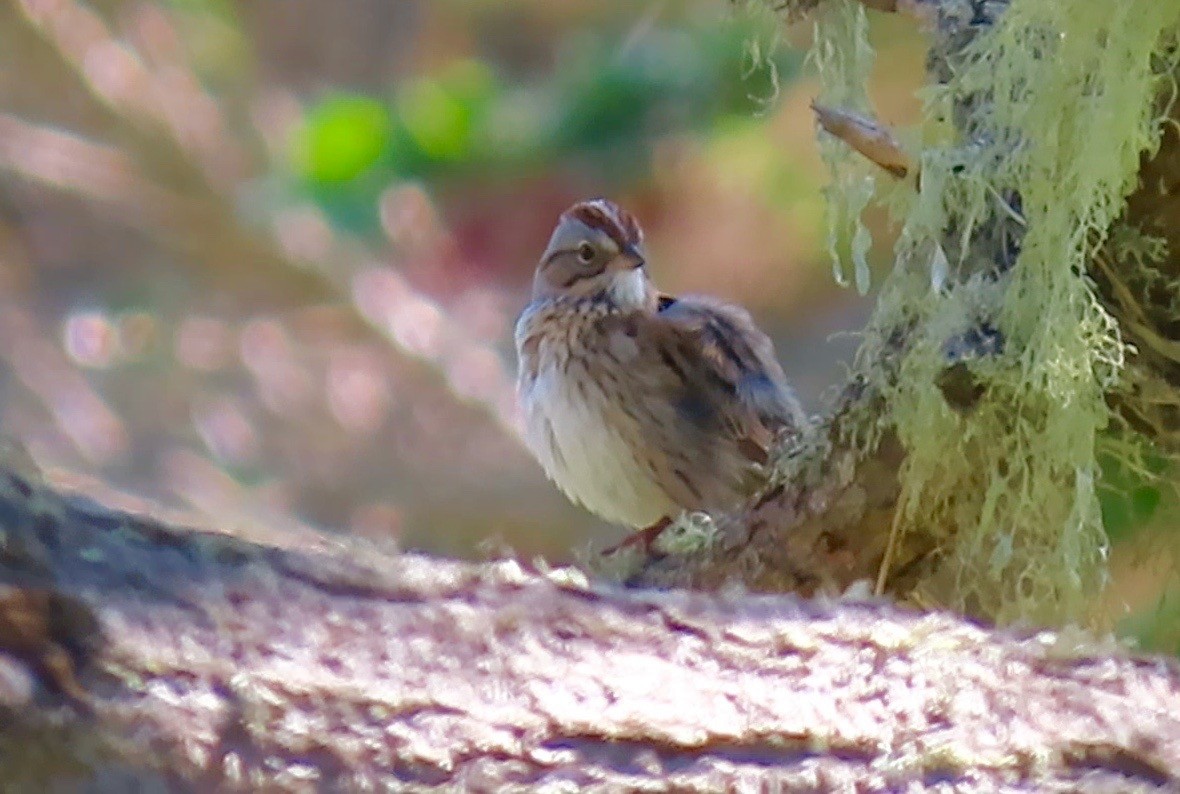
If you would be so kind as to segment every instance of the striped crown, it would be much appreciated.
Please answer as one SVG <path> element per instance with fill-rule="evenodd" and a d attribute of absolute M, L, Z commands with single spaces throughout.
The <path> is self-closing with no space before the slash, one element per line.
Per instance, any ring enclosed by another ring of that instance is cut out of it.
<path fill-rule="evenodd" d="M 642 230 L 633 215 L 608 199 L 598 198 L 576 204 L 561 216 L 577 219 L 592 229 L 600 230 L 606 233 L 618 246 L 620 250 L 630 246 L 638 247 L 642 242 L 643 238 Z"/>

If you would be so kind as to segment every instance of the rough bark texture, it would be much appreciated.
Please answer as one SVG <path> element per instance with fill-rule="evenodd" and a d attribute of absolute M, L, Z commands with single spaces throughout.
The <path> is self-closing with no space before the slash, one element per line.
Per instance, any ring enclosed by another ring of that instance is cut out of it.
<path fill-rule="evenodd" d="M 0 712 L 0 776 L 9 791 L 82 790 L 351 790 L 437 786 L 484 790 L 541 786 L 716 791 L 777 785 L 793 790 L 912 790 L 950 784 L 967 788 L 1138 790 L 1180 782 L 1180 670 L 1169 661 L 1142 659 L 1052 636 L 993 632 L 949 615 L 920 615 L 873 603 L 805 603 L 790 597 L 640 592 L 590 586 L 562 574 L 527 571 L 515 563 L 459 564 L 353 546 L 332 551 L 267 546 L 224 535 L 182 529 L 75 497 L 63 497 L 10 470 L 0 477 Z"/>

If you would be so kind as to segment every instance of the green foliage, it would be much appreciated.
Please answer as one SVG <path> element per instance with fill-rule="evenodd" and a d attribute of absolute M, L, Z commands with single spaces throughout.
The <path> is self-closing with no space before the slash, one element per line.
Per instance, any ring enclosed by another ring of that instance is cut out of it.
<path fill-rule="evenodd" d="M 775 96 L 779 78 L 793 74 L 796 65 L 788 52 L 776 50 L 773 57 L 754 57 L 747 44 L 756 33 L 748 23 L 695 31 L 665 30 L 652 35 L 640 45 L 615 52 L 611 42 L 594 39 L 570 71 L 559 80 L 558 123 L 553 132 L 558 151 L 608 151 L 618 146 L 633 147 L 668 128 L 702 126 L 732 115 L 751 115 Z"/>
<path fill-rule="evenodd" d="M 310 107 L 292 142 L 290 167 L 299 184 L 345 227 L 355 230 L 375 227 L 375 198 L 386 186 L 401 179 L 421 179 L 434 183 L 532 172 L 564 162 L 586 161 L 608 178 L 631 179 L 643 175 L 652 139 L 673 130 L 712 127 L 732 118 L 752 115 L 774 96 L 780 81 L 796 72 L 797 58 L 783 50 L 771 58 L 751 55 L 749 43 L 757 32 L 750 21 L 706 27 L 659 29 L 646 34 L 641 41 L 620 47 L 616 38 L 581 37 L 549 83 L 512 87 L 497 78 L 491 65 L 468 60 L 403 85 L 390 102 L 351 94 L 331 93 Z"/>
<path fill-rule="evenodd" d="M 1165 591 L 1154 606 L 1124 620 L 1119 627 L 1120 634 L 1134 639 L 1138 647 L 1143 650 L 1180 656 L 1180 588 L 1174 586 Z"/>
<path fill-rule="evenodd" d="M 337 94 L 325 99 L 312 109 L 292 143 L 291 159 L 296 172 L 310 182 L 325 185 L 333 185 L 354 180 L 375 166 L 385 155 L 393 140 L 391 117 L 386 107 L 377 101 L 361 96 Z"/>
<path fill-rule="evenodd" d="M 1167 459 L 1159 455 L 1140 453 L 1136 450 L 1123 450 L 1103 452 L 1098 459 L 1101 474 L 1098 496 L 1104 528 L 1112 543 L 1127 539 L 1146 526 L 1155 517 L 1161 501 L 1169 467 Z"/>
<path fill-rule="evenodd" d="M 479 160 L 487 154 L 480 149 L 486 142 L 489 109 L 502 90 L 486 65 L 466 60 L 433 79 L 422 79 L 408 85 L 400 94 L 394 106 L 395 114 L 412 145 L 413 156 L 393 162 L 395 172 L 412 173 L 419 168 L 439 167 L 445 164 L 464 164 Z"/>

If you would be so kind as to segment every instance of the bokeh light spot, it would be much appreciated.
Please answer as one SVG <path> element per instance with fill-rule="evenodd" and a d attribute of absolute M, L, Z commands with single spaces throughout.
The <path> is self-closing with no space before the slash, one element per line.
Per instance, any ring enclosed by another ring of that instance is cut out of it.
<path fill-rule="evenodd" d="M 231 398 L 220 398 L 198 408 L 194 413 L 194 423 L 208 450 L 220 463 L 239 466 L 250 463 L 257 457 L 259 442 L 257 432 L 240 404 Z"/>
<path fill-rule="evenodd" d="M 66 319 L 63 337 L 65 349 L 69 356 L 80 365 L 91 368 L 107 368 L 114 362 L 118 349 L 118 339 L 116 329 L 106 314 L 96 311 L 85 311 L 72 314 Z"/>
<path fill-rule="evenodd" d="M 249 322 L 241 333 L 239 344 L 241 359 L 255 379 L 261 401 L 272 411 L 281 415 L 291 416 L 308 408 L 314 396 L 314 385 L 309 375 L 297 362 L 294 348 L 288 332 L 280 322 L 272 318 L 261 318 Z"/>
<path fill-rule="evenodd" d="M 326 388 L 329 407 L 334 418 L 347 430 L 354 433 L 369 433 L 377 431 L 385 420 L 391 400 L 390 384 L 383 374 L 377 357 L 348 351 L 340 351 L 333 355 L 328 367 Z"/>
<path fill-rule="evenodd" d="M 226 323 L 215 318 L 204 316 L 191 316 L 182 321 L 175 337 L 174 350 L 176 358 L 184 365 L 192 369 L 205 372 L 211 372 L 224 368 L 229 363 L 233 347 L 233 336 Z"/>

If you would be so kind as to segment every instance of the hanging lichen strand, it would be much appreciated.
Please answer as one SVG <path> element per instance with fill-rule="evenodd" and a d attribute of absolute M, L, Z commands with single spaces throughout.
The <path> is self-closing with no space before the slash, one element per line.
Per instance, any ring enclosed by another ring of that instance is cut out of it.
<path fill-rule="evenodd" d="M 884 288 L 863 354 L 866 360 L 884 343 L 879 335 L 902 324 L 918 330 L 895 381 L 879 384 L 891 398 L 881 426 L 894 425 L 907 448 L 896 532 L 931 534 L 941 546 L 937 570 L 917 586 L 916 598 L 1002 621 L 1085 622 L 1088 606 L 1104 581 L 1106 541 L 1095 491 L 1097 438 L 1110 419 L 1104 396 L 1122 369 L 1124 348 L 1115 323 L 1098 302 L 1086 273 L 1093 246 L 1104 237 L 1135 183 L 1140 154 L 1156 145 L 1161 122 L 1156 100 L 1170 75 L 1180 3 L 1149 0 L 1097 3 L 1092 0 L 1015 0 L 996 27 L 955 57 L 954 76 L 926 96 L 927 141 L 945 119 L 958 119 L 956 140 L 923 151 L 920 192 L 906 211 L 895 271 Z M 948 341 L 978 333 L 983 324 L 996 329 L 1004 351 L 999 356 L 979 356 L 967 364 L 984 394 L 969 410 L 951 408 L 938 383 L 947 366 Z M 1023 232 L 1018 249 L 992 244 L 988 262 L 981 262 L 977 235 L 1003 217 Z"/>
<path fill-rule="evenodd" d="M 827 247 L 832 263 L 834 279 L 843 286 L 848 283 L 846 260 L 850 260 L 854 283 L 860 295 L 867 294 L 870 282 L 870 272 L 867 258 L 872 239 L 862 220 L 862 213 L 875 196 L 877 168 L 852 151 L 844 143 L 821 131 L 819 135 L 819 151 L 831 178 L 824 190 L 827 228 Z M 809 59 L 816 67 L 820 80 L 819 102 L 829 106 L 864 112 L 870 110 L 866 84 L 873 65 L 874 52 L 868 40 L 868 23 L 863 5 L 855 0 L 832 0 L 817 16 Z"/>

